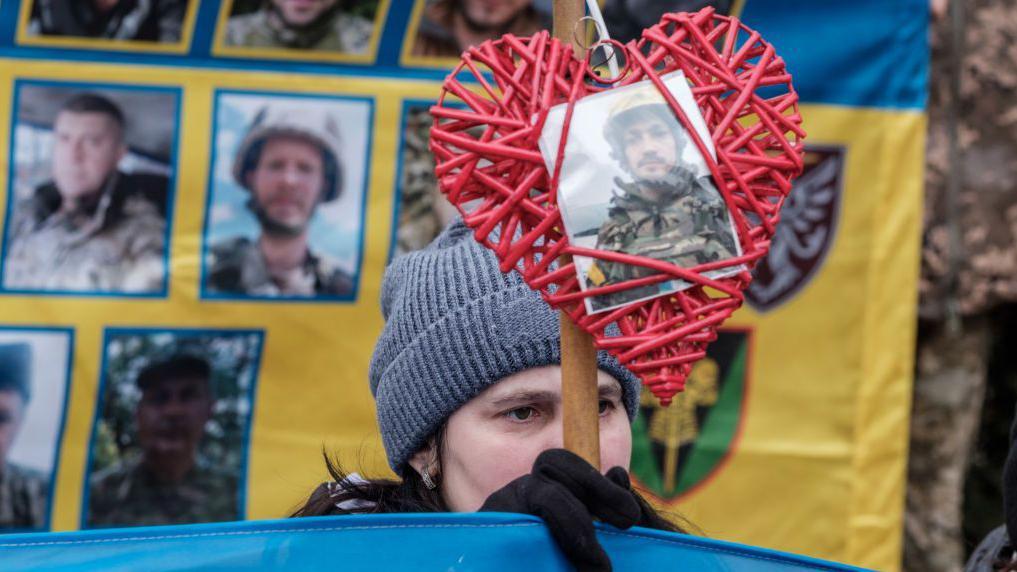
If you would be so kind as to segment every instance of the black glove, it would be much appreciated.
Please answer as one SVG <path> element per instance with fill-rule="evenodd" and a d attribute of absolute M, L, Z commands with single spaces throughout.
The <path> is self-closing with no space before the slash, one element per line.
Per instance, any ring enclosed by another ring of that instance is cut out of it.
<path fill-rule="evenodd" d="M 551 449 L 541 453 L 535 461 L 532 472 L 513 481 L 487 498 L 480 511 L 525 513 L 540 517 L 545 521 L 552 535 L 569 560 L 581 571 L 611 571 L 611 562 L 596 538 L 593 522 L 594 517 L 620 529 L 630 528 L 642 519 L 642 509 L 630 490 L 628 475 L 622 467 L 613 467 L 605 476 L 577 455 L 563 449 Z"/>

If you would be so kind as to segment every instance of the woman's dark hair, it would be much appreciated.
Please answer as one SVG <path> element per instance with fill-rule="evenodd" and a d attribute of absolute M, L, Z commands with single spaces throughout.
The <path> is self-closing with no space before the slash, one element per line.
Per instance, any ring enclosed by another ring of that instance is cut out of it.
<path fill-rule="evenodd" d="M 637 526 L 660 530 L 705 536 L 702 530 L 679 513 L 671 511 L 660 511 L 647 501 L 638 491 L 633 488 L 633 495 L 641 508 L 643 516 Z"/>
<path fill-rule="evenodd" d="M 379 479 L 366 480 L 354 478 L 342 467 L 338 459 L 322 450 L 327 470 L 332 479 L 331 483 L 325 483 L 316 488 L 304 505 L 293 513 L 291 517 L 318 516 L 344 514 L 393 513 L 408 512 L 449 512 L 439 489 L 428 489 L 416 471 L 409 469 L 401 480 Z M 445 424 L 437 429 L 434 436 L 437 458 L 442 458 L 445 440 Z"/>
<path fill-rule="evenodd" d="M 409 469 L 401 480 L 378 479 L 364 480 L 350 477 L 350 473 L 343 469 L 338 459 L 323 450 L 326 468 L 333 481 L 318 486 L 302 507 L 292 513 L 290 517 L 301 517 L 352 514 L 434 512 L 451 512 L 440 492 L 440 488 L 428 489 L 416 471 Z M 640 506 L 643 517 L 638 525 L 644 527 L 675 532 L 701 532 L 683 517 L 675 513 L 662 514 L 634 489 L 633 495 Z M 437 458 L 442 459 L 445 446 L 445 427 L 443 423 L 434 435 Z"/>

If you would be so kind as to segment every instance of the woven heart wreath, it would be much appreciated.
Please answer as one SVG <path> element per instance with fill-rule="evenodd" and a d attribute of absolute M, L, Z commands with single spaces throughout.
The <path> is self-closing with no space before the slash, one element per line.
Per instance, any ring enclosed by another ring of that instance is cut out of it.
<path fill-rule="evenodd" d="M 573 106 L 585 96 L 644 81 L 652 82 L 702 154 L 733 220 L 743 255 L 723 260 L 723 266 L 743 264 L 748 270 L 766 254 L 782 204 L 802 166 L 804 132 L 790 75 L 770 44 L 735 18 L 716 15 L 711 7 L 697 13 L 668 14 L 656 25 L 644 31 L 640 40 L 614 49 L 623 50 L 625 70 L 609 83 L 599 79 L 587 62 L 576 58 L 571 48 L 541 32 L 527 39 L 508 35 L 469 49 L 444 84 L 438 103 L 430 109 L 434 120 L 430 139 L 440 188 L 461 213 L 477 239 L 497 254 L 503 273 L 514 269 L 553 306 L 560 308 L 641 379 L 665 406 L 682 388 L 693 363 L 705 355 L 705 347 L 716 338 L 716 328 L 740 306 L 751 276 L 747 270 L 716 280 L 703 275 L 719 265 L 715 262 L 687 268 L 647 257 L 571 245 L 564 231 L 557 200 L 558 179 Z M 571 256 L 577 255 L 649 268 L 653 275 L 582 291 Z M 677 278 L 693 285 L 686 290 L 593 314 L 588 313 L 583 298 L 654 284 Z M 660 77 L 681 69 L 713 139 L 715 161 Z M 568 103 L 555 172 L 549 173 L 537 144 L 550 108 Z"/>

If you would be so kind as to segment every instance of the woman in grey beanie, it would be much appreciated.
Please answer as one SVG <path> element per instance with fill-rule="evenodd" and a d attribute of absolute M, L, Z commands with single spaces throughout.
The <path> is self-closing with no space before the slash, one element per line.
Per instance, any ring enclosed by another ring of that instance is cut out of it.
<path fill-rule="evenodd" d="M 382 287 L 382 311 L 387 321 L 370 362 L 370 387 L 376 399 L 378 423 L 391 468 L 402 478 L 398 481 L 365 481 L 343 472 L 334 461 L 327 460 L 334 482 L 320 486 L 295 516 L 383 512 L 477 511 L 522 512 L 542 517 L 568 558 L 582 570 L 610 570 L 610 561 L 597 542 L 592 524 L 594 517 L 620 528 L 638 525 L 669 530 L 678 529 L 660 516 L 631 488 L 627 472 L 631 450 L 631 423 L 639 402 L 640 381 L 605 352 L 598 353 L 599 372 L 601 461 L 607 471 L 603 474 L 562 447 L 559 323 L 557 314 L 514 273 L 502 274 L 494 255 L 476 242 L 466 226 L 456 221 L 425 249 L 397 258 L 387 270 Z"/>

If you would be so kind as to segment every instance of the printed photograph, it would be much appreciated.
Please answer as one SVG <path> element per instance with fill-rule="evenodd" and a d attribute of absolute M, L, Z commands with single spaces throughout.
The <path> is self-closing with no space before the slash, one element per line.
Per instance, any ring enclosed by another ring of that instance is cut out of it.
<path fill-rule="evenodd" d="M 263 336 L 257 331 L 106 330 L 100 394 L 90 447 L 86 494 L 82 518 L 82 527 L 112 527 L 180 524 L 239 520 L 244 518 L 244 491 L 251 415 Z"/>
<path fill-rule="evenodd" d="M 393 257 L 426 247 L 457 214 L 455 207 L 439 191 L 434 171 L 436 162 L 428 147 L 432 118 L 428 110 L 434 102 L 410 101 L 404 103 L 403 112 L 402 139 L 400 158 L 398 218 Z"/>
<path fill-rule="evenodd" d="M 66 407 L 72 345 L 70 330 L 15 328 L 0 328 L 0 533 L 48 530 L 54 481 Z"/>
<path fill-rule="evenodd" d="M 369 99 L 253 93 L 221 92 L 217 93 L 213 142 L 214 149 L 206 227 L 202 297 L 347 301 L 355 299 L 361 258 L 372 105 Z"/>
<path fill-rule="evenodd" d="M 168 242 L 175 162 L 179 89 L 50 83 L 19 81 L 15 84 L 14 131 L 2 271 L 2 288 L 10 292 L 97 295 L 154 296 L 166 294 Z"/>
<path fill-rule="evenodd" d="M 656 87 L 649 81 L 603 92 L 575 104 L 561 170 L 558 195 L 566 234 L 573 245 L 657 259 L 688 269 L 741 256 L 741 248 L 728 208 L 713 182 L 705 160 Z M 575 260 L 582 290 L 608 286 L 660 274 L 647 267 L 576 255 Z M 678 292 L 691 286 L 688 282 L 673 279 L 586 298 L 587 312 L 601 312 L 643 300 Z M 714 156 L 715 152 L 703 118 L 698 110 L 682 72 L 666 75 L 663 81 Z M 549 171 L 553 172 L 564 121 L 565 104 L 552 109 L 541 135 L 540 147 Z M 745 269 L 738 264 L 703 272 L 709 279 L 727 276 Z"/>
<path fill-rule="evenodd" d="M 78 0 L 28 0 L 31 6 L 28 16 L 28 22 L 23 34 L 26 38 L 51 38 L 107 40 L 113 43 L 138 42 L 154 44 L 182 44 L 184 29 L 193 3 L 195 8 L 199 0 Z"/>
<path fill-rule="evenodd" d="M 417 9 L 420 18 L 415 23 L 415 34 L 409 47 L 409 55 L 413 58 L 458 59 L 467 48 L 485 41 L 497 39 L 508 33 L 521 37 L 530 36 L 541 30 L 551 29 L 552 3 L 548 0 L 416 0 L 424 4 Z"/>
<path fill-rule="evenodd" d="M 227 48 L 249 49 L 252 53 L 279 50 L 283 56 L 288 51 L 296 57 L 301 53 L 342 54 L 357 56 L 369 55 L 372 47 L 372 39 L 383 23 L 378 21 L 380 0 L 226 0 L 229 9 L 223 11 L 227 18 L 223 27 L 221 45 Z"/>

